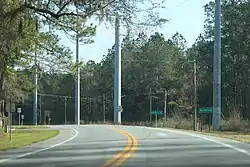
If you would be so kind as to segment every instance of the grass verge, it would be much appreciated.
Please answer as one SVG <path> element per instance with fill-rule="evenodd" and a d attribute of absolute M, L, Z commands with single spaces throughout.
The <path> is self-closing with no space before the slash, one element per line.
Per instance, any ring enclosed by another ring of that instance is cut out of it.
<path fill-rule="evenodd" d="M 199 131 L 192 131 L 193 125 L 192 119 L 188 119 L 182 118 L 184 119 L 178 119 L 168 118 L 167 122 L 165 123 L 161 120 L 158 121 L 158 127 L 163 128 L 182 130 L 187 131 L 193 133 L 202 134 L 210 136 L 214 136 L 219 137 L 231 139 L 239 141 L 246 143 L 250 143 L 250 122 L 246 122 L 242 120 L 238 119 L 233 118 L 235 119 L 222 120 L 222 130 L 220 131 L 211 131 L 209 134 L 208 127 L 206 126 L 202 127 L 205 129 L 201 132 Z M 148 122 L 123 122 L 123 125 L 128 125 L 147 126 L 151 126 L 155 127 L 154 123 L 149 124 Z"/>
<path fill-rule="evenodd" d="M 5 134 L 0 136 L 0 149 L 1 151 L 18 148 L 42 141 L 43 141 L 56 136 L 60 133 L 59 132 L 58 130 L 36 130 L 31 130 L 27 131 L 23 130 L 24 131 L 13 131 L 12 136 L 12 141 L 9 141 L 9 134 Z"/>
<path fill-rule="evenodd" d="M 227 131 L 229 132 L 225 131 L 212 131 L 211 129 L 210 133 L 208 130 L 201 131 L 203 132 L 199 131 L 187 130 L 188 129 L 172 128 L 166 127 L 167 129 L 171 129 L 173 130 L 178 129 L 176 130 L 181 130 L 193 133 L 197 133 L 198 134 L 212 136 L 224 138 L 231 139 L 238 141 L 244 142 L 245 143 L 249 143 L 250 145 L 250 133 L 246 132 L 237 132 Z"/>
<path fill-rule="evenodd" d="M 40 129 L 49 128 L 46 126 L 34 126 L 30 125 L 32 126 L 24 125 L 26 126 L 12 126 L 13 129 Z"/>
<path fill-rule="evenodd" d="M 206 131 L 202 132 L 195 132 L 199 134 L 204 134 L 206 135 L 219 137 L 231 139 L 247 143 L 250 143 L 250 133 L 236 132 L 225 132 L 221 131 L 223 132 L 219 131 L 211 132 L 210 133 Z"/>
<path fill-rule="evenodd" d="M 212 131 L 212 129 L 209 133 L 208 128 L 205 128 L 202 132 L 200 131 L 195 131 L 191 130 L 189 123 L 188 122 L 182 125 L 188 125 L 186 126 L 182 126 L 178 125 L 177 127 L 175 126 L 164 126 L 164 127 L 172 129 L 177 129 L 191 132 L 199 134 L 203 134 L 205 135 L 219 137 L 231 139 L 247 143 L 250 143 L 250 133 L 246 131 L 235 131 L 231 130 L 225 131 Z"/>

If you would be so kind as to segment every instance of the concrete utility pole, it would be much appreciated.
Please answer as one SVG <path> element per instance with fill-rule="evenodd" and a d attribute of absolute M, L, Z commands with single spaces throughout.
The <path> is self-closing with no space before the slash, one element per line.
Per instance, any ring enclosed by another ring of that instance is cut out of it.
<path fill-rule="evenodd" d="M 36 125 L 37 125 L 37 96 L 38 80 L 37 71 L 38 73 L 37 66 L 37 54 L 35 49 L 34 61 L 35 75 L 34 73 L 33 81 L 35 88 L 33 95 L 33 124 Z M 38 33 L 38 19 L 36 19 L 36 30 Z"/>
<path fill-rule="evenodd" d="M 194 70 L 193 68 L 194 72 L 194 111 L 193 126 L 193 130 L 196 131 L 197 129 L 196 125 L 197 127 L 197 69 L 196 60 L 194 60 L 194 68 L 193 66 Z"/>
<path fill-rule="evenodd" d="M 116 14 L 115 25 L 115 62 L 114 67 L 115 65 L 114 72 L 115 70 L 114 79 L 114 123 L 117 124 L 121 124 L 121 113 L 119 110 L 119 109 L 121 106 L 121 56 L 120 39 L 120 21 L 118 13 Z"/>
<path fill-rule="evenodd" d="M 67 122 L 67 97 L 65 95 L 64 100 L 64 124 L 68 123 Z"/>
<path fill-rule="evenodd" d="M 93 117 L 92 108 L 92 98 L 89 98 L 89 113 L 91 120 L 92 121 L 93 121 Z"/>
<path fill-rule="evenodd" d="M 167 91 L 165 91 L 164 94 L 164 120 L 166 124 L 167 116 Z"/>
<path fill-rule="evenodd" d="M 76 125 L 80 125 L 80 69 L 81 68 L 77 67 L 77 73 L 75 85 L 75 123 Z M 79 61 L 79 43 L 78 32 L 76 29 L 76 62 L 78 65 Z M 76 4 L 76 12 L 78 15 L 78 9 Z M 78 16 L 77 17 L 78 19 Z"/>
<path fill-rule="evenodd" d="M 215 0 L 215 25 L 214 44 L 214 50 L 213 69 L 213 128 L 214 130 L 218 130 L 220 128 L 221 110 L 221 0 Z"/>
<path fill-rule="evenodd" d="M 151 115 L 152 109 L 152 90 L 150 87 L 149 98 L 150 101 L 149 108 L 150 106 L 149 111 L 149 117 L 151 118 L 149 118 L 151 123 L 152 119 L 152 113 Z"/>
<path fill-rule="evenodd" d="M 103 121 L 106 122 L 106 113 L 105 108 L 106 110 L 105 101 L 105 95 L 103 93 Z"/>
<path fill-rule="evenodd" d="M 12 103 L 11 102 L 9 103 L 10 107 L 9 112 L 9 117 L 8 115 L 9 119 L 9 138 L 11 142 L 12 140 Z"/>
<path fill-rule="evenodd" d="M 39 95 L 39 123 L 41 126 L 42 122 L 42 97 L 43 96 Z"/>

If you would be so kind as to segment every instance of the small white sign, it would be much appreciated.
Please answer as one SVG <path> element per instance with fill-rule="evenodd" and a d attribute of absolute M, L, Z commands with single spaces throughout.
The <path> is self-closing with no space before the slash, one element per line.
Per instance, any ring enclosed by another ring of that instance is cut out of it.
<path fill-rule="evenodd" d="M 122 106 L 118 106 L 118 112 L 123 112 L 123 107 Z"/>
<path fill-rule="evenodd" d="M 24 119 L 24 115 L 21 115 L 21 119 Z"/>
<path fill-rule="evenodd" d="M 21 108 L 17 108 L 17 112 L 20 113 L 21 113 Z"/>

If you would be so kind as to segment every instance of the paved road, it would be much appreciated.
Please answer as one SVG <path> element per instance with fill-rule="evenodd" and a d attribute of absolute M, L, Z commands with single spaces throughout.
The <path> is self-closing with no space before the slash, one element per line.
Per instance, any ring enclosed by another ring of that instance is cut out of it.
<path fill-rule="evenodd" d="M 17 166 L 32 167 L 109 167 L 112 163 L 114 166 L 135 167 L 211 167 L 250 167 L 250 145 L 241 143 L 231 140 L 192 134 L 181 131 L 165 130 L 150 128 L 125 126 L 93 125 L 89 125 L 77 127 L 72 126 L 57 126 L 53 127 L 61 130 L 60 135 L 50 140 L 21 149 L 4 152 L 0 152 L 0 167 L 17 167 Z"/>

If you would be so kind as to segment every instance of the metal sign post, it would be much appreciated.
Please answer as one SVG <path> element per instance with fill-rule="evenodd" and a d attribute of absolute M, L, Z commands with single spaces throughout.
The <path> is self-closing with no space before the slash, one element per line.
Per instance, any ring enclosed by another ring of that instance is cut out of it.
<path fill-rule="evenodd" d="M 21 115 L 21 119 L 22 119 L 21 125 L 23 125 L 24 117 L 24 115 Z"/>
<path fill-rule="evenodd" d="M 157 121 L 158 117 L 157 119 L 157 113 L 155 116 L 155 121 L 156 127 L 157 129 Z"/>
<path fill-rule="evenodd" d="M 19 127 L 21 123 L 21 115 L 20 117 L 21 113 L 21 108 L 17 108 L 18 117 L 19 121 Z"/>
<path fill-rule="evenodd" d="M 155 115 L 155 123 L 156 129 L 158 125 L 157 126 L 158 122 L 158 115 L 163 115 L 163 112 L 159 110 L 152 110 L 150 114 L 153 115 Z"/>
<path fill-rule="evenodd" d="M 209 133 L 210 131 L 212 122 L 213 108 L 211 107 L 207 107 L 205 108 L 198 108 L 198 112 L 201 116 L 200 124 L 201 130 L 202 132 L 203 117 L 204 115 L 208 115 L 208 120 L 209 118 L 208 122 L 209 120 L 208 124 L 209 128 Z"/>
<path fill-rule="evenodd" d="M 11 103 L 10 100 L 8 103 L 7 101 L 6 108 L 7 113 L 8 111 L 8 117 L 9 127 L 9 131 L 10 135 L 9 133 L 10 141 L 12 140 L 12 112 L 15 112 L 15 103 Z"/>

